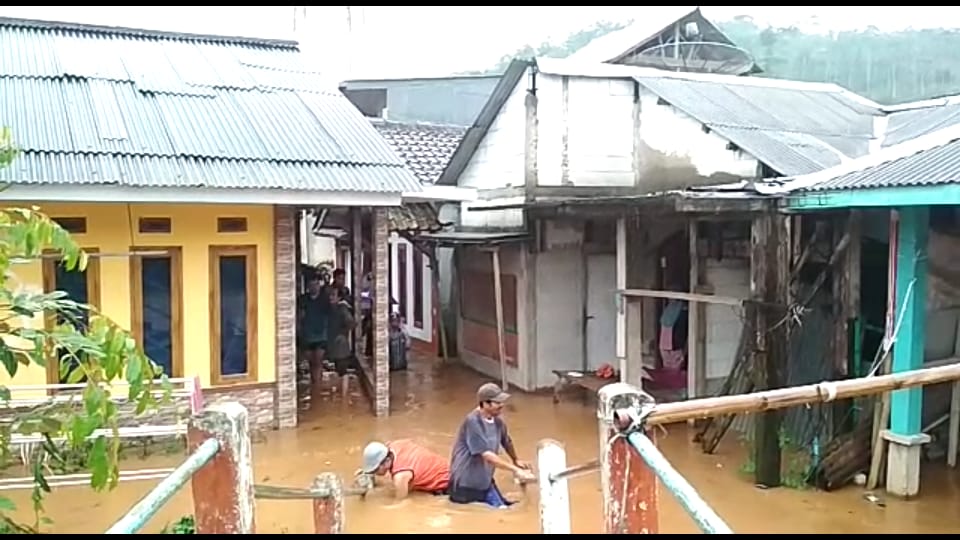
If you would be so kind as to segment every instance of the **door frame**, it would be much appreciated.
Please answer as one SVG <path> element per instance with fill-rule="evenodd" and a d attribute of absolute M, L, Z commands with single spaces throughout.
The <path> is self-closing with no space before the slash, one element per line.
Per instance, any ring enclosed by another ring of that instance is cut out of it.
<path fill-rule="evenodd" d="M 389 240 L 390 252 L 390 295 L 397 300 L 404 309 L 401 314 L 405 321 L 404 327 L 410 337 L 425 342 L 432 342 L 433 314 L 433 289 L 432 285 L 433 277 L 429 258 L 420 253 L 410 242 L 395 233 L 391 233 Z M 422 328 L 417 328 L 414 323 L 414 310 L 415 304 L 413 295 L 415 294 L 414 281 L 414 262 L 418 258 L 422 265 Z M 408 298 L 400 298 L 398 245 L 406 245 L 407 252 L 405 274 L 405 287 Z M 416 257 L 414 253 L 421 256 Z"/>
<path fill-rule="evenodd" d="M 170 257 L 171 264 L 171 372 L 167 376 L 171 378 L 179 378 L 184 377 L 183 351 L 183 283 L 182 248 L 177 246 L 132 246 L 129 252 L 134 253 L 145 251 L 166 251 L 166 255 L 133 255 L 130 259 L 130 289 L 131 299 L 130 303 L 131 311 L 130 320 L 131 333 L 136 341 L 139 348 L 143 351 L 143 322 L 142 318 L 143 310 L 142 258 L 153 258 Z"/>

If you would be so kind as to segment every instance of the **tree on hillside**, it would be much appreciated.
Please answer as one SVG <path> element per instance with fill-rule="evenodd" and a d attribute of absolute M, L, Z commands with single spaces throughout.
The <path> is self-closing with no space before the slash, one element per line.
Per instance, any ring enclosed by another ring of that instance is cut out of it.
<path fill-rule="evenodd" d="M 15 264 L 33 261 L 52 255 L 61 258 L 65 269 L 81 271 L 86 267 L 88 257 L 66 231 L 36 208 L 0 208 L 0 312 L 0 362 L 13 382 L 29 364 L 45 368 L 49 358 L 60 357 L 61 377 L 69 383 L 86 383 L 80 400 L 46 404 L 25 412 L 16 412 L 10 422 L 0 423 L 0 459 L 5 465 L 11 458 L 11 438 L 13 434 L 41 434 L 44 439 L 42 447 L 48 459 L 59 460 L 61 451 L 53 440 L 63 437 L 71 449 L 84 448 L 96 429 L 110 429 L 112 437 L 97 436 L 92 442 L 86 464 L 91 476 L 90 485 L 96 490 L 113 489 L 118 483 L 119 419 L 117 404 L 111 400 L 110 384 L 123 379 L 130 385 L 126 398 L 137 404 L 137 414 L 156 406 L 154 379 L 162 370 L 143 354 L 129 334 L 90 306 L 71 301 L 63 291 L 38 293 L 31 291 L 17 278 Z M 8 498 L 0 497 L 0 521 L 15 532 L 37 532 L 43 496 L 50 491 L 41 459 L 32 464 L 34 513 L 36 517 L 33 527 L 16 524 L 7 514 L 16 509 Z M 10 129 L 0 130 L 0 168 L 9 166 L 18 154 Z M 9 406 L 11 390 L 0 385 L 0 403 Z M 170 397 L 170 382 L 163 376 L 159 382 L 166 391 L 162 399 Z M 45 319 L 51 324 L 35 324 Z"/>
<path fill-rule="evenodd" d="M 761 27 L 748 15 L 742 15 L 716 25 L 736 44 L 751 53 L 764 71 L 760 76 L 773 78 L 836 83 L 880 103 L 894 104 L 960 93 L 960 29 L 926 29 L 884 33 L 871 26 L 864 30 L 824 34 L 807 34 L 794 27 Z M 544 43 L 537 47 L 526 46 L 503 58 L 484 74 L 501 73 L 512 58 L 539 56 L 565 58 L 593 40 L 629 24 L 602 23 L 573 34 L 562 43 Z"/>
<path fill-rule="evenodd" d="M 594 39 L 625 28 L 631 21 L 623 23 L 609 22 L 603 21 L 588 28 L 571 34 L 561 43 L 557 44 L 548 42 L 544 42 L 535 48 L 528 44 L 513 53 L 502 56 L 498 63 L 488 70 L 477 72 L 466 72 L 465 75 L 479 75 L 500 74 L 504 72 L 512 60 L 520 58 L 527 59 L 537 57 L 564 58 L 585 46 Z"/>

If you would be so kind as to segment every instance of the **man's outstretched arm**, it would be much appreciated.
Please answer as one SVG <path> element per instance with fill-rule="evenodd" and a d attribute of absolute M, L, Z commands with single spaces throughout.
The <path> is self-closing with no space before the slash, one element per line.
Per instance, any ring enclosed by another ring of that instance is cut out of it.
<path fill-rule="evenodd" d="M 409 489 L 410 483 L 413 478 L 412 472 L 408 471 L 400 471 L 392 476 L 392 479 L 394 487 L 394 497 L 399 500 L 405 498 L 409 493 Z"/>

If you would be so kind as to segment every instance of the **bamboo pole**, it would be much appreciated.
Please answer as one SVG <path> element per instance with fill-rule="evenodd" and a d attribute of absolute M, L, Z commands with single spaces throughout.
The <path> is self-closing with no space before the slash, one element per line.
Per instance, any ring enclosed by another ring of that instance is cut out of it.
<path fill-rule="evenodd" d="M 646 425 L 666 424 L 730 414 L 753 413 L 815 403 L 825 403 L 837 400 L 863 396 L 915 387 L 960 380 L 960 362 L 948 365 L 901 372 L 879 376 L 824 382 L 808 385 L 784 388 L 739 395 L 715 397 L 678 402 L 659 404 L 646 419 Z"/>

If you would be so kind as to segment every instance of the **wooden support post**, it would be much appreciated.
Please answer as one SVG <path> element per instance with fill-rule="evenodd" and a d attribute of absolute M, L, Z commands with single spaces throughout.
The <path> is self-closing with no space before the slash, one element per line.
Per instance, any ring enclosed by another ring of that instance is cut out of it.
<path fill-rule="evenodd" d="M 192 419 L 188 432 L 189 452 L 195 452 L 207 439 L 216 438 L 220 444 L 220 451 L 208 464 L 193 475 L 191 484 L 197 534 L 253 534 L 255 530 L 255 506 L 251 441 L 249 433 L 247 408 L 237 402 L 228 402 L 211 405 Z"/>
<path fill-rule="evenodd" d="M 495 304 L 498 344 L 498 356 L 500 364 L 501 378 L 501 387 L 505 392 L 508 388 L 507 367 L 505 347 L 503 306 L 502 298 L 501 269 L 499 248 L 495 247 L 491 252 L 492 256 L 492 261 L 494 282 Z"/>
<path fill-rule="evenodd" d="M 640 378 L 628 373 L 627 356 L 627 326 L 626 299 L 618 292 L 627 288 L 627 231 L 626 218 L 621 217 L 616 222 L 616 282 L 617 292 L 615 296 L 616 312 L 615 345 L 615 352 L 617 359 L 621 382 L 639 381 Z"/>
<path fill-rule="evenodd" d="M 703 302 L 691 301 L 688 305 L 687 360 L 687 399 L 704 397 L 706 393 L 706 307 Z M 698 239 L 698 221 L 691 219 L 688 224 L 688 234 L 690 265 L 689 278 L 689 292 L 693 295 L 701 293 L 700 286 L 704 283 L 705 270 L 699 250 Z M 692 426 L 696 423 L 692 420 L 688 423 Z"/>
<path fill-rule="evenodd" d="M 780 244 L 786 241 L 784 218 L 767 214 L 755 217 L 752 224 L 751 279 L 751 291 L 753 298 L 764 303 L 752 305 L 755 333 L 753 368 L 755 386 L 760 390 L 782 387 L 781 381 L 782 367 L 786 365 L 786 328 L 789 323 L 780 321 L 786 314 L 784 310 L 772 310 L 769 305 L 785 305 L 787 284 L 782 281 L 781 265 L 786 265 L 790 258 L 785 258 Z M 780 411 L 767 411 L 757 415 L 754 421 L 755 443 L 756 482 L 767 487 L 778 487 L 781 482 L 781 452 L 779 443 L 781 416 Z"/>
<path fill-rule="evenodd" d="M 656 476 L 617 428 L 614 418 L 616 410 L 636 408 L 642 403 L 652 402 L 652 398 L 627 383 L 613 383 L 599 389 L 598 412 L 600 443 L 601 486 L 603 501 L 603 532 L 609 534 L 658 534 L 658 480 Z M 646 434 L 653 441 L 652 431 Z"/>
<path fill-rule="evenodd" d="M 351 255 L 349 284 L 356 303 L 359 299 L 359 294 L 362 288 L 363 276 L 363 209 L 358 207 L 350 208 L 351 224 L 351 246 L 350 251 Z M 358 322 L 352 333 L 352 340 L 355 352 L 360 356 L 363 352 L 362 333 L 361 325 Z"/>
<path fill-rule="evenodd" d="M 571 534 L 571 511 L 568 488 L 568 482 L 566 478 L 561 478 L 555 481 L 551 481 L 551 475 L 558 473 L 566 469 L 566 453 L 562 444 L 554 440 L 546 439 L 538 442 L 537 461 L 537 469 L 539 477 L 539 504 L 541 527 L 541 534 Z"/>
<path fill-rule="evenodd" d="M 315 534 L 342 534 L 344 526 L 343 486 L 340 477 L 334 473 L 326 472 L 317 476 L 312 486 L 314 490 L 326 492 L 329 496 L 314 499 L 313 506 L 313 511 Z"/>
<path fill-rule="evenodd" d="M 954 382 L 951 386 L 951 402 L 949 416 L 949 430 L 948 443 L 947 462 L 949 467 L 955 468 L 957 464 L 958 442 L 958 434 L 960 434 L 960 382 Z"/>

